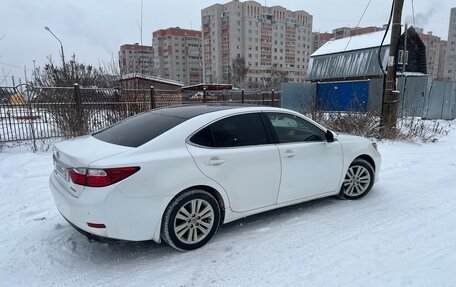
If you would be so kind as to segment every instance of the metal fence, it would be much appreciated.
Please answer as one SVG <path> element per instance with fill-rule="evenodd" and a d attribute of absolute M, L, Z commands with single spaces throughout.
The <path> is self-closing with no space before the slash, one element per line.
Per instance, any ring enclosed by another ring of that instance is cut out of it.
<path fill-rule="evenodd" d="M 182 104 L 193 104 L 205 102 L 210 103 L 239 103 L 274 106 L 280 106 L 280 93 L 237 90 L 229 91 L 195 91 L 183 92 L 179 90 L 174 91 L 150 89 L 93 88 L 81 88 L 76 84 L 72 87 L 35 87 L 28 85 L 22 85 L 15 87 L 0 87 L 0 142 L 24 141 L 50 138 L 61 137 L 68 138 L 91 133 L 134 115 L 151 109 Z"/>
<path fill-rule="evenodd" d="M 403 117 L 414 116 L 430 119 L 444 119 L 448 120 L 456 118 L 456 82 L 440 81 L 432 80 L 427 77 L 401 77 L 397 79 L 397 88 L 400 92 L 400 100 L 398 108 L 398 115 Z M 315 109 L 317 99 L 323 97 L 327 97 L 327 94 L 318 94 L 317 83 L 304 82 L 306 83 L 286 83 L 282 85 L 282 91 L 281 106 L 287 108 L 305 113 Z M 367 112 L 378 114 L 381 112 L 383 91 L 383 79 L 370 79 L 368 85 L 368 95 Z M 355 93 L 346 93 L 343 97 L 354 97 Z"/>
<path fill-rule="evenodd" d="M 259 105 L 279 107 L 281 100 L 281 93 L 276 92 L 273 90 L 269 91 L 247 90 L 225 90 L 209 91 L 205 90 L 201 91 L 183 91 L 183 104 L 189 104 L 201 102 L 206 103 L 215 103 L 238 104 L 244 104 Z"/>
<path fill-rule="evenodd" d="M 93 132 L 131 116 L 155 108 L 183 103 L 180 91 L 166 91 L 150 89 L 132 90 L 113 88 L 106 89 L 96 88 L 80 88 L 77 84 L 73 87 L 35 87 L 23 85 L 16 87 L 0 87 L 0 142 L 4 142 L 43 139 L 57 137 L 63 137 L 68 138 Z"/>

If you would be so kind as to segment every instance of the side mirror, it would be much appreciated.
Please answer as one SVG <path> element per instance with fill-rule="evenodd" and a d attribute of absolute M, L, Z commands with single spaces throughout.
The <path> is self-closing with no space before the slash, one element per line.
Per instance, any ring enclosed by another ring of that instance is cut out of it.
<path fill-rule="evenodd" d="M 325 134 L 327 142 L 334 142 L 335 140 L 334 134 L 329 130 L 327 130 L 326 134 Z"/>

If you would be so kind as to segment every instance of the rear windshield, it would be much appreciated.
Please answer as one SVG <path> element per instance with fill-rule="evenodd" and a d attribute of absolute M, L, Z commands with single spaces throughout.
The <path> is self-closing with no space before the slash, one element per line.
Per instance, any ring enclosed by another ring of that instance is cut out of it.
<path fill-rule="evenodd" d="M 99 140 L 118 145 L 133 147 L 137 147 L 144 144 L 172 128 L 187 120 L 187 119 L 154 112 L 147 112 L 127 119 L 113 125 L 93 134 L 93 136 Z"/>

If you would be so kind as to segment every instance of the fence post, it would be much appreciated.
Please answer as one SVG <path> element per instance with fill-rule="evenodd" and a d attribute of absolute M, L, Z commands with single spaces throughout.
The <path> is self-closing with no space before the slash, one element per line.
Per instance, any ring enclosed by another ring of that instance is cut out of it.
<path fill-rule="evenodd" d="M 274 101 L 275 100 L 274 97 L 274 89 L 272 89 L 271 94 L 271 106 L 274 107 L 275 106 Z"/>
<path fill-rule="evenodd" d="M 82 112 L 81 98 L 80 93 L 80 88 L 78 83 L 75 83 L 74 86 L 74 99 L 76 115 L 76 131 L 73 131 L 77 134 L 75 135 L 81 135 L 85 132 L 83 132 Z"/>
<path fill-rule="evenodd" d="M 241 103 L 244 104 L 245 102 L 245 93 L 243 88 L 241 91 Z"/>
<path fill-rule="evenodd" d="M 28 85 L 26 89 L 27 95 L 27 100 L 26 102 L 28 106 L 29 110 L 29 114 L 30 120 L 29 119 L 32 137 L 33 145 L 33 152 L 37 152 L 36 137 L 34 124 L 33 115 L 33 111 L 32 99 L 30 95 L 30 91 L 31 87 L 29 86 Z"/>
<path fill-rule="evenodd" d="M 262 94 L 262 105 L 265 105 L 265 93 L 264 92 L 260 93 Z"/>
<path fill-rule="evenodd" d="M 156 107 L 155 93 L 154 86 L 150 86 L 150 101 L 151 109 L 155 109 Z"/>
<path fill-rule="evenodd" d="M 205 86 L 203 89 L 203 103 L 206 103 L 207 99 L 207 90 Z"/>

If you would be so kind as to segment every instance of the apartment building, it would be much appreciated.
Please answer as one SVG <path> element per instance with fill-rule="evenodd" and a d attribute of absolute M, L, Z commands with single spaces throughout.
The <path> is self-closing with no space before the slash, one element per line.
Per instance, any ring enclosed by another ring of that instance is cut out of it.
<path fill-rule="evenodd" d="M 444 72 L 444 80 L 456 81 L 456 7 L 451 9 L 449 25 L 448 39 L 446 51 L 446 56 Z"/>
<path fill-rule="evenodd" d="M 182 29 L 178 27 L 174 28 L 163 29 L 153 32 L 154 67 L 155 75 L 163 78 L 175 80 L 183 83 L 186 85 L 192 85 L 201 83 L 203 79 L 202 54 L 202 46 L 201 31 Z"/>
<path fill-rule="evenodd" d="M 428 76 L 434 79 L 443 79 L 443 75 L 445 58 L 445 52 L 446 42 L 439 37 L 432 34 L 432 32 L 429 32 L 426 34 L 423 33 L 423 29 L 418 29 L 417 27 L 417 31 L 421 39 L 424 43 L 426 47 L 426 60 L 427 72 Z"/>
<path fill-rule="evenodd" d="M 445 78 L 445 66 L 446 56 L 447 46 L 448 42 L 444 40 L 441 40 L 440 50 L 439 54 L 440 54 L 438 66 L 437 79 L 440 80 L 444 80 Z"/>
<path fill-rule="evenodd" d="M 152 46 L 139 45 L 138 42 L 134 44 L 125 44 L 120 47 L 119 56 L 119 66 L 121 74 L 126 74 L 137 73 L 149 75 L 153 75 L 153 51 Z"/>
<path fill-rule="evenodd" d="M 286 74 L 285 81 L 298 82 L 304 81 L 313 44 L 312 35 L 312 16 L 303 10 L 292 11 L 280 6 L 266 7 L 255 1 L 247 1 L 243 2 L 235 0 L 224 4 L 216 4 L 206 8 L 201 11 L 203 39 L 203 66 L 205 83 L 230 83 L 232 75 L 232 62 L 238 56 L 244 58 L 248 69 L 246 80 L 248 86 L 257 87 L 264 87 L 271 79 L 271 72 L 280 71 Z"/>
<path fill-rule="evenodd" d="M 335 39 L 339 39 L 351 36 L 351 34 L 352 28 L 348 27 L 341 27 L 333 30 L 334 37 Z"/>

